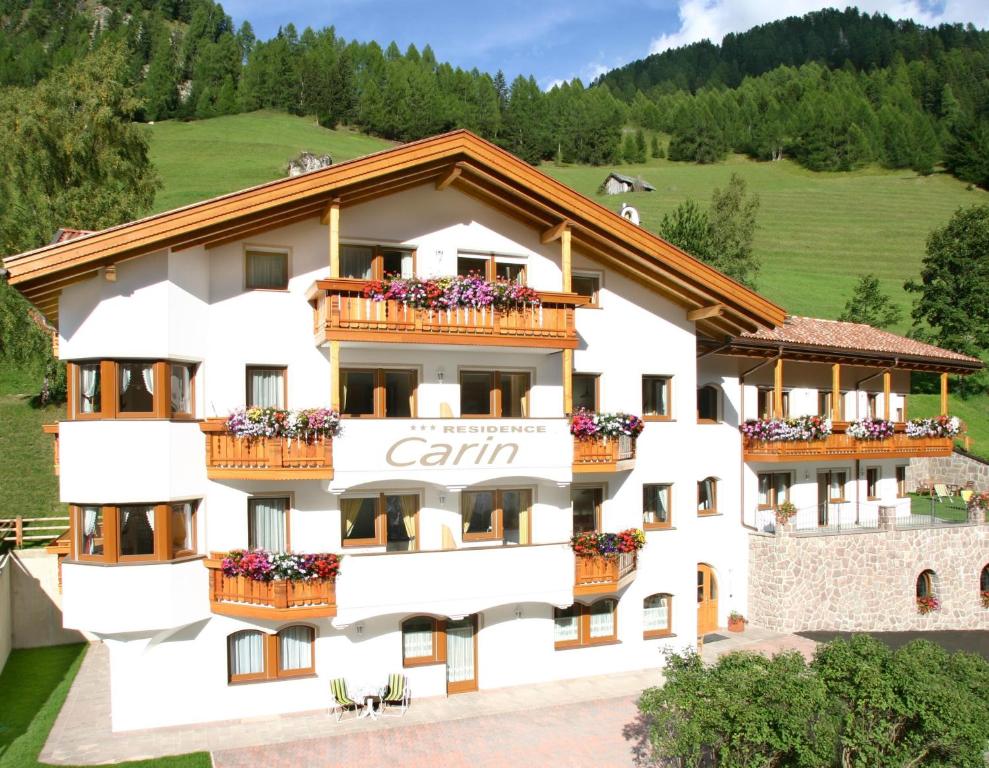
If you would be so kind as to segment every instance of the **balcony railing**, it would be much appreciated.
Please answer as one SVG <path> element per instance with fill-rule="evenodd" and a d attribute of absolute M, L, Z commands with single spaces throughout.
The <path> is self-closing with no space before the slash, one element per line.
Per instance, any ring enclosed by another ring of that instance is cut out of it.
<path fill-rule="evenodd" d="M 386 342 L 406 342 L 430 344 L 459 344 L 572 349 L 577 346 L 574 308 L 585 300 L 575 294 L 540 292 L 540 305 L 508 310 L 487 308 L 419 309 L 390 300 L 376 302 L 363 296 L 365 281 L 349 279 L 318 280 L 308 294 L 314 309 L 314 331 L 317 344 L 330 340 Z"/>
<path fill-rule="evenodd" d="M 809 461 L 834 458 L 867 459 L 926 457 L 942 457 L 952 455 L 953 438 L 910 438 L 903 432 L 905 425 L 901 423 L 896 424 L 897 432 L 886 440 L 861 440 L 844 433 L 847 423 L 835 423 L 833 427 L 834 432 L 823 440 L 801 441 L 758 441 L 742 436 L 745 461 L 776 462 Z"/>
<path fill-rule="evenodd" d="M 212 553 L 205 563 L 209 573 L 209 587 L 211 610 L 215 614 L 245 618 L 256 618 L 282 620 L 293 618 L 323 618 L 336 616 L 336 597 L 335 580 L 290 581 L 282 580 L 265 582 L 253 580 L 243 576 L 226 576 L 220 567 L 225 553 Z"/>
<path fill-rule="evenodd" d="M 280 480 L 303 479 L 333 479 L 332 440 L 328 438 L 308 442 L 303 440 L 282 438 L 239 438 L 227 433 L 223 420 L 208 420 L 200 424 L 206 440 L 206 458 L 207 476 L 211 479 L 259 479 Z"/>
<path fill-rule="evenodd" d="M 611 558 L 600 556 L 580 556 L 575 558 L 575 571 L 574 596 L 586 595 L 607 594 L 619 591 L 635 578 L 637 558 L 635 552 L 626 552 Z"/>
<path fill-rule="evenodd" d="M 634 468 L 636 449 L 636 440 L 626 435 L 621 435 L 616 438 L 582 439 L 573 438 L 573 473 L 629 471 Z"/>

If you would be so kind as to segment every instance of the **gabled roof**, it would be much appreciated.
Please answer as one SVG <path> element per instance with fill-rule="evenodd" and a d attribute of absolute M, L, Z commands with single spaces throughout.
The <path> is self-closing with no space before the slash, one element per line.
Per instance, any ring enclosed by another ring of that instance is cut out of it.
<path fill-rule="evenodd" d="M 58 228 L 49 244 L 53 244 L 68 241 L 84 235 L 91 234 L 93 230 L 85 230 L 70 228 Z"/>
<path fill-rule="evenodd" d="M 641 184 L 642 188 L 647 191 L 655 191 L 655 187 L 643 179 L 633 177 L 613 171 L 606 176 L 605 181 L 609 178 L 614 178 L 622 182 L 634 186 L 637 184 Z"/>
<path fill-rule="evenodd" d="M 435 182 L 438 189 L 451 185 L 547 233 L 565 222 L 570 226 L 574 247 L 691 310 L 697 310 L 699 329 L 714 335 L 739 333 L 782 323 L 786 313 L 779 306 L 527 164 L 497 146 L 462 129 L 385 150 L 296 177 L 288 177 L 6 258 L 9 280 L 50 319 L 56 320 L 60 288 L 93 274 L 100 267 L 167 248 L 178 250 L 198 245 L 210 247 L 323 214 L 332 202 L 345 207 L 421 184 Z"/>

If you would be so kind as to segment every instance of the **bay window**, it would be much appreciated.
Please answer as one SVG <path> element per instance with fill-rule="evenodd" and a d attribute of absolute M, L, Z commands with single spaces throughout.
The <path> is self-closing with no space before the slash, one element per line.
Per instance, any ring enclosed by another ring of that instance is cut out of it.
<path fill-rule="evenodd" d="M 276 633 L 270 634 L 257 630 L 242 630 L 227 636 L 228 683 L 244 683 L 315 675 L 315 629 L 307 625 L 291 625 L 281 629 Z"/>
<path fill-rule="evenodd" d="M 570 648 L 583 647 L 617 642 L 617 600 L 610 598 L 604 598 L 590 605 L 575 603 L 567 609 L 554 609 L 554 647 L 559 650 Z"/>
<path fill-rule="evenodd" d="M 194 397 L 195 364 L 152 360 L 102 360 L 69 362 L 67 372 L 69 393 L 67 418 L 71 420 L 140 418 L 145 419 L 191 419 L 195 416 Z"/>
<path fill-rule="evenodd" d="M 195 535 L 197 500 L 176 502 L 118 505 L 70 505 L 70 534 L 73 557 L 78 561 L 111 564 L 142 561 L 159 562 L 193 555 L 197 552 Z"/>

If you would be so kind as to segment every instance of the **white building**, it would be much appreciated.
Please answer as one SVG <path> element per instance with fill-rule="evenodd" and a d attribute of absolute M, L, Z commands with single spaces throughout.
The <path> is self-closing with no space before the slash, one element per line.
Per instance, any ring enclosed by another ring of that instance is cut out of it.
<path fill-rule="evenodd" d="M 122 730 L 316 709 L 327 705 L 330 679 L 382 684 L 389 673 L 403 672 L 416 698 L 656 666 L 663 646 L 685 647 L 747 607 L 747 538 L 786 497 L 812 525 L 860 524 L 877 504 L 899 505 L 898 470 L 913 454 L 947 454 L 951 439 L 910 442 L 900 435 L 868 450 L 837 434 L 800 454 L 778 444 L 745 445 L 738 424 L 769 410 L 792 416 L 822 412 L 841 422 L 871 412 L 904 421 L 909 369 L 965 373 L 979 362 L 868 328 L 786 317 L 781 308 L 477 137 L 458 131 L 52 245 L 7 260 L 11 281 L 59 328 L 59 355 L 70 364 L 70 412 L 58 428 L 61 497 L 72 509 L 72 551 L 63 566 L 64 624 L 96 634 L 110 649 L 113 728 Z M 541 298 L 517 311 L 425 310 L 362 297 L 367 280 L 389 275 L 433 277 L 471 273 L 525 283 Z M 222 424 L 231 410 L 251 405 L 293 409 L 332 405 L 344 413 L 340 436 L 311 444 L 232 438 Z M 222 552 L 246 548 L 343 555 L 336 582 L 253 582 L 222 574 Z M 578 408 L 643 414 L 646 426 L 638 441 L 574 441 L 567 416 Z M 645 527 L 646 544 L 636 557 L 576 558 L 569 543 L 575 530 L 617 531 Z"/>

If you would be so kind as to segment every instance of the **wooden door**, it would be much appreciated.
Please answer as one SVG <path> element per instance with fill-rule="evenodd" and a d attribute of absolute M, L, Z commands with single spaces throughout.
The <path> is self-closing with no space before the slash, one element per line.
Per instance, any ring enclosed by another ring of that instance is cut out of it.
<path fill-rule="evenodd" d="M 447 690 L 450 694 L 477 690 L 477 616 L 473 615 L 460 620 L 447 620 L 446 625 Z"/>
<path fill-rule="evenodd" d="M 703 564 L 697 564 L 697 593 L 698 627 L 697 632 L 699 636 L 712 632 L 718 628 L 718 588 L 716 576 L 710 566 Z"/>

